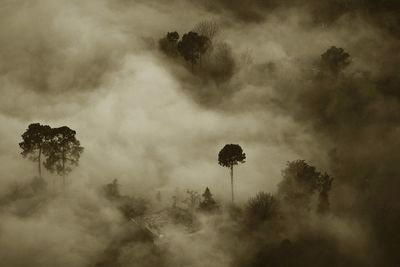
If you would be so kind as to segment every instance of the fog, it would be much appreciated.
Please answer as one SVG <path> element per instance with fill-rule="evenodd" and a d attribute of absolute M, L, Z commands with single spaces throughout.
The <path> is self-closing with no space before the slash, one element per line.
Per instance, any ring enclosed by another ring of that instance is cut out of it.
<path fill-rule="evenodd" d="M 293 243 L 292 258 L 305 248 L 317 250 L 315 266 L 327 259 L 334 266 L 377 266 L 395 266 L 398 235 L 395 226 L 398 221 L 397 178 L 399 174 L 399 97 L 398 78 L 399 19 L 396 13 L 400 7 L 395 1 L 328 1 L 324 4 L 317 1 L 128 1 L 90 0 L 84 1 L 8 0 L 0 3 L 0 195 L 6 200 L 15 186 L 29 183 L 37 174 L 37 163 L 21 156 L 21 136 L 31 123 L 42 123 L 54 127 L 67 126 L 74 130 L 84 150 L 78 164 L 67 177 L 67 189 L 63 190 L 61 177 L 56 174 L 42 171 L 52 196 L 2 201 L 0 212 L 0 266 L 156 266 L 273 266 L 275 258 L 281 258 L 287 239 Z M 245 207 L 247 200 L 261 190 L 276 195 L 287 161 L 304 159 L 319 170 L 333 175 L 334 180 L 330 197 L 331 213 L 322 217 L 314 213 L 293 214 L 265 224 L 253 232 L 241 229 L 240 222 L 232 220 L 229 209 L 230 193 L 229 169 L 218 166 L 218 153 L 226 144 L 240 144 L 246 154 L 246 162 L 234 167 L 236 205 Z M 197 215 L 199 231 L 189 235 L 176 225 L 168 223 L 163 231 L 168 237 L 167 245 L 142 240 L 140 227 L 129 221 L 99 191 L 116 178 L 119 182 L 121 194 L 150 201 L 150 213 L 172 205 L 172 193 L 182 200 L 188 189 L 203 193 L 207 186 L 223 211 L 219 216 Z M 202 21 L 214 21 L 220 30 L 212 41 L 215 45 L 206 60 L 194 70 L 183 58 L 170 58 L 159 50 L 159 40 L 169 32 L 177 31 L 181 36 Z M 333 46 L 343 48 L 350 56 L 350 63 L 335 77 L 324 76 L 320 63 L 322 54 Z M 219 69 L 220 59 L 211 64 L 218 47 L 228 47 L 228 79 L 218 72 L 207 74 L 207 65 Z M 168 192 L 162 205 L 153 202 L 159 191 Z M 243 247 L 237 245 L 244 234 Z M 96 265 L 104 259 L 105 265 Z"/>

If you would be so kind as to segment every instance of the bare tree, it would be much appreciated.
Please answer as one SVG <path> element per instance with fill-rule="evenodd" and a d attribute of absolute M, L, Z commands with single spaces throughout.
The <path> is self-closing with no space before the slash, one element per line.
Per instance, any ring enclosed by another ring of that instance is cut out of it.
<path fill-rule="evenodd" d="M 220 32 L 220 29 L 218 25 L 215 21 L 207 20 L 205 20 L 200 22 L 194 26 L 193 31 L 199 33 L 197 34 L 202 35 L 204 36 L 211 40 Z"/>

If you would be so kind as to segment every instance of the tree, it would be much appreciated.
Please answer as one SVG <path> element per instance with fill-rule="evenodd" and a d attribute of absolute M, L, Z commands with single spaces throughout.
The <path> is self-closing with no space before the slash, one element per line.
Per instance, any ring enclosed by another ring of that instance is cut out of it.
<path fill-rule="evenodd" d="M 200 35 L 196 32 L 190 31 L 182 36 L 182 38 L 178 43 L 177 48 L 179 53 L 183 56 L 185 60 L 190 62 L 191 64 L 192 70 L 193 72 L 194 65 L 197 63 L 201 56 L 203 54 L 206 52 L 210 45 L 210 41 L 207 37 Z"/>
<path fill-rule="evenodd" d="M 332 74 L 336 77 L 342 69 L 343 69 L 350 64 L 350 54 L 346 53 L 343 48 L 338 48 L 334 46 L 330 47 L 326 52 L 321 55 L 321 64 L 322 70 L 326 71 Z"/>
<path fill-rule="evenodd" d="M 163 38 L 159 40 L 159 47 L 162 52 L 167 55 L 173 57 L 177 57 L 179 54 L 177 49 L 178 39 L 179 41 L 179 36 L 178 32 L 168 32 L 166 36 Z"/>
<path fill-rule="evenodd" d="M 188 206 L 192 213 L 193 212 L 198 204 L 199 204 L 201 199 L 199 193 L 195 191 L 191 190 L 187 190 L 186 192 L 188 195 L 188 197 L 182 201 L 188 205 Z"/>
<path fill-rule="evenodd" d="M 216 202 L 213 197 L 211 192 L 209 188 L 207 187 L 202 195 L 203 196 L 203 200 L 201 203 L 200 201 L 199 210 L 207 212 L 214 212 L 218 210 L 219 208 L 218 204 Z"/>
<path fill-rule="evenodd" d="M 28 129 L 24 132 L 22 136 L 23 142 L 19 143 L 19 145 L 22 149 L 21 153 L 23 157 L 28 157 L 33 161 L 38 161 L 38 171 L 39 177 L 42 177 L 41 173 L 42 157 L 43 153 L 46 149 L 49 138 L 51 127 L 47 125 L 42 125 L 38 123 L 33 123 L 28 126 Z"/>
<path fill-rule="evenodd" d="M 287 162 L 287 168 L 282 172 L 283 176 L 283 179 L 278 186 L 278 194 L 284 202 L 296 208 L 302 208 L 309 209 L 311 200 L 315 193 L 319 193 L 319 202 L 318 211 L 325 212 L 329 207 L 328 194 L 334 179 L 327 174 L 322 174 L 317 171 L 315 167 L 310 165 L 303 160 L 295 160 L 297 161 Z"/>
<path fill-rule="evenodd" d="M 249 226 L 255 226 L 264 221 L 274 218 L 278 213 L 278 203 L 274 197 L 271 194 L 263 192 L 259 192 L 256 196 L 249 199 L 246 205 L 245 209 L 246 221 Z"/>
<path fill-rule="evenodd" d="M 119 189 L 119 184 L 117 179 L 114 179 L 113 182 L 110 183 L 103 186 L 103 192 L 106 198 L 111 200 L 115 199 L 119 199 L 121 196 Z"/>
<path fill-rule="evenodd" d="M 218 85 L 219 84 L 229 80 L 234 74 L 235 70 L 235 62 L 230 46 L 226 43 L 218 43 L 214 48 L 213 52 L 213 56 L 211 62 L 207 65 L 207 69 L 210 75 Z"/>
<path fill-rule="evenodd" d="M 231 184 L 232 204 L 234 201 L 233 180 L 233 166 L 238 164 L 240 161 L 240 163 L 244 163 L 246 158 L 246 156 L 239 144 L 226 144 L 221 150 L 218 155 L 218 162 L 221 166 L 230 168 L 231 172 Z"/>
<path fill-rule="evenodd" d="M 53 128 L 50 135 L 49 148 L 47 152 L 47 158 L 44 164 L 47 169 L 52 172 L 56 172 L 58 175 L 62 175 L 63 179 L 63 185 L 65 190 L 65 183 L 66 175 L 72 170 L 71 167 L 75 165 L 76 166 L 78 165 L 79 159 L 83 151 L 83 147 L 80 146 L 80 142 L 76 138 L 76 132 L 68 127 L 66 126 L 57 128 Z"/>
<path fill-rule="evenodd" d="M 193 31 L 201 35 L 206 37 L 211 40 L 218 34 L 220 30 L 218 25 L 215 21 L 205 20 L 200 22 L 194 26 Z"/>

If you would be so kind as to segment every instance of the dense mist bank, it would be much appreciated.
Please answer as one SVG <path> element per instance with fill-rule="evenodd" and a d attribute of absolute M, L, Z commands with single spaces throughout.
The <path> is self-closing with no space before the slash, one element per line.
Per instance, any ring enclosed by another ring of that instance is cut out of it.
<path fill-rule="evenodd" d="M 264 266 L 396 266 L 400 259 L 398 255 L 400 236 L 396 228 L 400 220 L 400 208 L 398 199 L 400 147 L 399 34 L 399 2 L 394 0 L 266 1 L 125 1 L 81 1 L 20 0 L 0 2 L 0 178 L 0 266 Z M 67 177 L 67 188 L 63 194 L 62 177 L 42 167 L 43 180 L 37 180 L 37 163 L 21 156 L 21 136 L 30 124 L 35 122 L 54 127 L 67 126 L 74 130 L 85 151 Z M 246 162 L 235 168 L 235 205 L 231 206 L 229 169 L 218 166 L 218 153 L 225 144 L 240 144 L 246 154 Z M 153 219 L 164 222 L 161 232 L 168 237 L 166 242 L 145 229 Z M 215 201 L 215 212 L 204 212 L 204 191 L 208 187 Z M 315 167 L 319 175 L 298 163 L 299 172 L 286 171 L 290 163 L 300 159 Z M 104 191 L 117 178 L 119 194 L 111 198 Z M 287 192 L 299 192 L 301 201 L 287 202 Z M 198 199 L 189 206 L 186 198 Z M 322 212 L 320 206 L 330 208 Z"/>

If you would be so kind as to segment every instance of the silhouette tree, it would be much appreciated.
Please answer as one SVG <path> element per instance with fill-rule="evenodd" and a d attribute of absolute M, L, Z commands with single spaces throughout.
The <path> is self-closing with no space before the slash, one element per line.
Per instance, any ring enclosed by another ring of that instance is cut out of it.
<path fill-rule="evenodd" d="M 80 146 L 80 142 L 75 138 L 76 132 L 65 126 L 57 128 L 53 128 L 51 131 L 51 138 L 49 142 L 47 153 L 47 158 L 44 164 L 47 169 L 52 172 L 56 172 L 58 175 L 62 175 L 63 179 L 63 185 L 65 190 L 65 183 L 66 175 L 72 170 L 71 167 L 78 164 L 80 156 L 83 151 L 83 147 Z"/>
<path fill-rule="evenodd" d="M 326 52 L 321 55 L 321 66 L 323 71 L 326 71 L 332 74 L 336 77 L 342 69 L 343 69 L 350 64 L 350 54 L 346 53 L 343 48 L 338 48 L 334 46 L 330 47 Z"/>
<path fill-rule="evenodd" d="M 192 213 L 193 212 L 198 204 L 199 204 L 201 199 L 199 193 L 195 191 L 191 190 L 187 190 L 186 192 L 188 195 L 188 197 L 182 201 L 188 205 L 188 206 Z"/>
<path fill-rule="evenodd" d="M 210 41 L 207 37 L 200 35 L 196 32 L 190 31 L 182 36 L 182 38 L 178 43 L 177 48 L 179 52 L 184 58 L 185 60 L 190 62 L 191 64 L 192 72 L 195 64 L 197 63 L 201 56 L 203 54 L 206 52 L 210 45 Z"/>
<path fill-rule="evenodd" d="M 178 42 L 179 38 L 179 34 L 176 32 L 168 32 L 166 36 L 163 38 L 159 40 L 159 47 L 162 52 L 167 55 L 172 57 L 176 57 L 179 55 L 177 47 Z"/>
<path fill-rule="evenodd" d="M 263 192 L 259 192 L 255 197 L 250 198 L 246 205 L 245 210 L 246 219 L 248 226 L 253 227 L 251 226 L 256 226 L 262 222 L 274 218 L 278 213 L 278 202 L 271 194 Z"/>
<path fill-rule="evenodd" d="M 28 157 L 33 161 L 38 161 L 38 171 L 39 177 L 42 177 L 41 170 L 42 161 L 42 157 L 47 147 L 47 144 L 49 140 L 50 130 L 51 132 L 51 127 L 47 125 L 42 125 L 38 123 L 33 123 L 28 126 L 28 129 L 24 132 L 22 136 L 23 142 L 19 143 L 19 145 L 22 149 L 21 153 L 24 158 Z"/>
<path fill-rule="evenodd" d="M 221 166 L 230 168 L 231 172 L 231 184 L 232 204 L 234 201 L 233 178 L 233 166 L 238 164 L 240 161 L 240 163 L 244 163 L 246 158 L 246 156 L 239 144 L 226 144 L 221 150 L 218 155 L 218 162 Z"/>
<path fill-rule="evenodd" d="M 218 25 L 215 21 L 207 20 L 205 20 L 200 22 L 194 26 L 193 31 L 194 32 L 198 33 L 198 34 L 206 37 L 211 40 L 219 33 L 220 29 Z"/>
<path fill-rule="evenodd" d="M 315 167 L 310 165 L 303 160 L 295 160 L 297 161 L 288 162 L 287 167 L 283 172 L 283 178 L 278 187 L 278 194 L 282 199 L 286 203 L 296 208 L 301 208 L 310 209 L 310 203 L 312 198 L 315 193 L 319 193 L 319 197 L 318 212 L 325 212 L 329 207 L 328 194 L 334 179 L 327 174 L 322 174 L 317 171 Z"/>
<path fill-rule="evenodd" d="M 200 202 L 199 209 L 201 211 L 210 212 L 214 212 L 218 210 L 219 208 L 216 202 L 213 197 L 211 192 L 209 188 L 207 187 L 202 195 L 203 197 L 203 201 Z"/>

